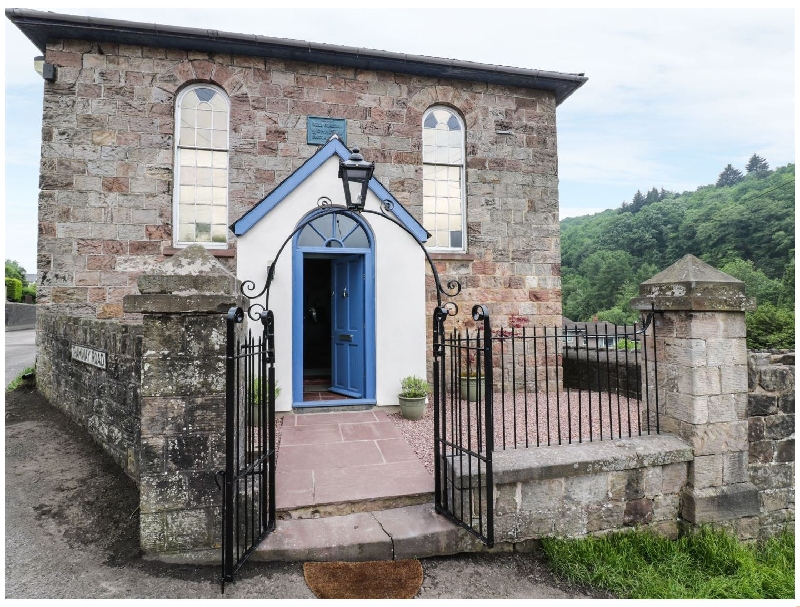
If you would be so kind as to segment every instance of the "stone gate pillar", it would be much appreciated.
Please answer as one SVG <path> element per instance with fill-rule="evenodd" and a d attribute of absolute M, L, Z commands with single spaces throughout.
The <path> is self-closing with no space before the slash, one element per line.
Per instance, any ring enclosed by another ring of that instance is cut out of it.
<path fill-rule="evenodd" d="M 683 439 L 693 448 L 694 458 L 689 467 L 688 481 L 682 496 L 681 518 L 692 524 L 713 523 L 731 527 L 740 534 L 750 522 L 756 525 L 759 506 L 757 489 L 748 481 L 748 368 L 744 311 L 755 309 L 754 301 L 744 295 L 744 283 L 720 271 L 691 255 L 687 255 L 670 267 L 640 285 L 640 296 L 631 302 L 635 309 L 649 311 L 652 305 L 664 315 L 656 315 L 656 340 L 661 431 L 671 433 Z"/>
<path fill-rule="evenodd" d="M 200 245 L 192 245 L 166 261 L 154 273 L 141 275 L 138 280 L 139 295 L 125 296 L 124 311 L 143 314 L 143 334 L 141 387 L 140 494 L 140 544 L 145 555 L 163 560 L 213 562 L 220 558 L 222 496 L 215 484 L 215 472 L 224 466 L 226 313 L 237 301 L 237 279 Z"/>

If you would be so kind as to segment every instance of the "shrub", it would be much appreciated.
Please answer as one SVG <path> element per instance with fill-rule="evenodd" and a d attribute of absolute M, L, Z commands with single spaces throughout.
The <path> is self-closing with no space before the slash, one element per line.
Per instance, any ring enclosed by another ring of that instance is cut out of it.
<path fill-rule="evenodd" d="M 756 311 L 746 313 L 747 341 L 748 348 L 757 350 L 768 349 L 793 349 L 795 345 L 795 315 L 793 310 L 789 309 L 779 308 L 770 303 L 760 303 Z"/>
<path fill-rule="evenodd" d="M 400 396 L 406 398 L 419 398 L 427 396 L 430 388 L 427 381 L 417 376 L 407 376 L 401 380 L 401 389 Z"/>
<path fill-rule="evenodd" d="M 22 298 L 22 283 L 19 279 L 6 277 L 5 280 L 6 290 L 6 294 L 7 300 L 14 302 L 19 302 Z"/>
<path fill-rule="evenodd" d="M 24 297 L 29 295 L 33 297 L 35 303 L 37 293 L 36 289 L 36 285 L 34 283 L 30 283 L 22 288 L 22 296 Z"/>

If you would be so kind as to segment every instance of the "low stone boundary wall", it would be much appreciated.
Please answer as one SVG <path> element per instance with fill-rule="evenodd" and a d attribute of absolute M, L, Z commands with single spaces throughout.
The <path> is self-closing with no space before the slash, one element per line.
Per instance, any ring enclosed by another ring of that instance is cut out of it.
<path fill-rule="evenodd" d="M 634 526 L 647 527 L 672 537 L 677 537 L 682 491 L 687 482 L 688 464 L 693 458 L 691 447 L 678 438 L 668 435 L 653 435 L 574 445 L 500 451 L 493 454 L 494 509 L 495 541 L 499 543 L 517 543 L 544 537 L 577 537 L 608 532 Z M 467 482 L 465 477 L 456 481 L 458 487 Z"/>
<path fill-rule="evenodd" d="M 142 351 L 142 326 L 47 312 L 46 306 L 39 306 L 37 317 L 37 341 L 38 345 L 36 373 L 37 388 L 55 406 L 64 411 L 90 434 L 135 481 L 139 480 L 138 468 L 140 435 L 140 386 Z"/>
<path fill-rule="evenodd" d="M 795 352 L 762 353 L 758 352 L 748 352 L 749 395 L 748 399 L 749 471 L 750 481 L 758 489 L 760 505 L 759 537 L 779 534 L 783 529 L 794 530 L 795 491 L 794 487 L 795 471 Z"/>
<path fill-rule="evenodd" d="M 570 347 L 564 349 L 562 361 L 563 385 L 566 388 L 616 393 L 633 398 L 641 398 L 640 390 L 645 390 L 645 385 L 639 386 L 641 365 L 644 361 L 643 351 L 636 352 L 619 349 L 585 349 Z"/>
<path fill-rule="evenodd" d="M 36 318 L 37 306 L 34 304 L 6 302 L 5 307 L 5 326 L 6 330 L 14 330 L 33 329 L 36 325 Z"/>

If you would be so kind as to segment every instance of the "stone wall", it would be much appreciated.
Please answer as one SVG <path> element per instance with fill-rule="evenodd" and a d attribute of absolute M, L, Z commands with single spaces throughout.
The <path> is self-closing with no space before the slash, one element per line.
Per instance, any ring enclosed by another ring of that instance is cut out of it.
<path fill-rule="evenodd" d="M 636 526 L 649 528 L 672 537 L 677 536 L 681 493 L 687 481 L 688 464 L 692 459 L 692 450 L 685 442 L 668 435 L 653 435 L 578 445 L 515 449 L 495 453 L 493 475 L 495 490 L 495 541 L 516 543 L 544 537 L 576 537 L 599 534 Z"/>
<path fill-rule="evenodd" d="M 562 358 L 563 380 L 564 388 L 587 390 L 615 393 L 632 398 L 640 397 L 646 386 L 638 383 L 644 380 L 641 376 L 641 369 L 633 352 L 626 352 L 626 350 L 584 349 L 570 347 L 564 349 Z M 638 352 L 638 362 L 644 364 L 643 352 Z"/>
<path fill-rule="evenodd" d="M 6 330 L 18 330 L 35 328 L 36 324 L 36 312 L 37 308 L 35 304 L 6 302 L 5 305 L 5 324 Z"/>
<path fill-rule="evenodd" d="M 140 387 L 142 352 L 142 326 L 53 313 L 47 306 L 38 306 L 37 323 L 37 387 L 52 404 L 65 412 L 89 433 L 112 457 L 129 476 L 138 482 L 139 478 L 138 462 L 140 435 Z M 83 347 L 105 354 L 105 369 L 73 357 L 73 346 Z"/>
<path fill-rule="evenodd" d="M 460 301 L 489 303 L 498 326 L 523 326 L 536 314 L 538 324 L 559 324 L 561 315 L 555 97 L 549 92 L 474 82 L 447 80 L 288 61 L 168 49 L 66 40 L 48 44 L 46 60 L 57 66 L 57 81 L 45 83 L 39 211 L 38 302 L 55 304 L 75 314 L 103 318 L 123 318 L 122 297 L 136 292 L 136 279 L 170 254 L 173 234 L 172 195 L 175 96 L 187 83 L 214 82 L 231 97 L 230 138 L 229 223 L 237 220 L 317 150 L 306 143 L 306 119 L 309 115 L 347 119 L 347 145 L 360 147 L 366 159 L 377 162 L 376 177 L 420 220 L 422 211 L 421 120 L 425 109 L 435 104 L 446 104 L 460 111 L 466 123 L 467 255 L 435 255 L 443 278 L 458 277 L 464 286 Z M 229 251 L 216 252 L 230 268 L 236 245 L 231 241 Z"/>
<path fill-rule="evenodd" d="M 748 356 L 749 374 L 748 417 L 749 449 L 749 473 L 751 482 L 758 489 L 760 502 L 759 525 L 759 535 L 763 537 L 779 533 L 784 529 L 794 532 L 795 487 L 795 361 L 794 352 L 767 353 L 749 352 Z"/>

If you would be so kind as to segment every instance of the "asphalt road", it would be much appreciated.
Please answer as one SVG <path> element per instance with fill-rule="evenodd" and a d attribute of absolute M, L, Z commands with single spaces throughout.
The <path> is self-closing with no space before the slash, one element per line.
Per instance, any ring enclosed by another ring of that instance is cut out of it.
<path fill-rule="evenodd" d="M 5 379 L 6 387 L 12 381 L 26 368 L 34 365 L 36 352 L 35 345 L 35 329 L 27 329 L 16 331 L 5 331 Z"/>
<path fill-rule="evenodd" d="M 138 489 L 84 431 L 48 403 L 36 390 L 26 388 L 6 393 L 5 430 L 5 597 L 14 599 L 99 598 L 103 599 L 138 598 L 174 599 L 221 598 L 315 598 L 304 579 L 302 563 L 246 563 L 239 580 L 220 595 L 219 567 L 171 565 L 143 560 L 138 545 Z M 424 581 L 416 598 L 429 599 L 448 598 L 519 599 L 610 598 L 603 594 L 572 586 L 550 572 L 542 553 L 484 554 L 422 559 Z"/>

